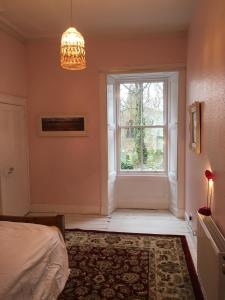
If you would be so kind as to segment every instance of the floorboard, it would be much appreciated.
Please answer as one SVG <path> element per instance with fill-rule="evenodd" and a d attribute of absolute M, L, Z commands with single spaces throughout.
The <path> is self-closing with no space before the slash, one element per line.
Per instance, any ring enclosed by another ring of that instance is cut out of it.
<path fill-rule="evenodd" d="M 196 237 L 192 233 L 186 223 L 185 220 L 177 218 L 168 211 L 164 210 L 146 210 L 124 209 L 117 209 L 112 215 L 108 217 L 92 215 L 65 214 L 66 228 L 71 229 L 76 228 L 90 230 L 99 230 L 106 231 L 127 232 L 144 233 L 163 234 L 174 234 L 185 235 L 187 240 L 192 257 L 195 267 L 197 263 L 197 246 Z M 28 215 L 39 215 L 36 213 L 31 213 Z M 49 213 L 43 214 L 45 215 Z"/>

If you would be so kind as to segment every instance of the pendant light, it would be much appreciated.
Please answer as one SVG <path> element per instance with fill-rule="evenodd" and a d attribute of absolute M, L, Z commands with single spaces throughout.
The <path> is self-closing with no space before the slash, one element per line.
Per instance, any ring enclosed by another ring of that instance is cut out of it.
<path fill-rule="evenodd" d="M 81 70 L 86 68 L 85 51 L 85 44 L 84 39 L 81 33 L 77 31 L 74 27 L 70 26 L 62 35 L 61 40 L 60 54 L 61 58 L 61 67 L 68 70 Z M 70 15 L 70 20 L 72 26 L 72 0 L 71 0 Z"/>

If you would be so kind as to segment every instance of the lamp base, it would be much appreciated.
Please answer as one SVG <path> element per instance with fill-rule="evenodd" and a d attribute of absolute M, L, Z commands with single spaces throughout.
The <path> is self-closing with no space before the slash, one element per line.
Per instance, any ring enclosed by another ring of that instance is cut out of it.
<path fill-rule="evenodd" d="M 208 207 L 202 207 L 198 209 L 198 212 L 203 215 L 208 216 L 212 215 L 211 214 L 211 209 Z"/>

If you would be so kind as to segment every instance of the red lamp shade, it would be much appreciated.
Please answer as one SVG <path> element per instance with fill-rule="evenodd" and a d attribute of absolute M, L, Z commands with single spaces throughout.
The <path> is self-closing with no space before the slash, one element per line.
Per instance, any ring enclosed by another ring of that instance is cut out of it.
<path fill-rule="evenodd" d="M 215 176 L 214 176 L 213 172 L 209 171 L 211 170 L 206 170 L 205 173 L 206 178 L 209 180 L 214 180 Z"/>

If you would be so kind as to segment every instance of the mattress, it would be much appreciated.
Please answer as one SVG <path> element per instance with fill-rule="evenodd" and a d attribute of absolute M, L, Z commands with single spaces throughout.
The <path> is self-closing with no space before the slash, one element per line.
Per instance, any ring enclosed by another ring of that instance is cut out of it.
<path fill-rule="evenodd" d="M 52 300 L 56 299 L 64 287 L 69 275 L 68 260 L 67 252 L 63 238 L 58 228 L 41 225 L 10 222 L 0 221 L 0 299 L 9 300 Z"/>

